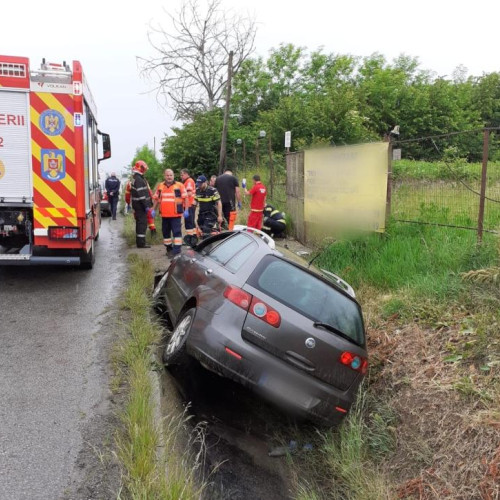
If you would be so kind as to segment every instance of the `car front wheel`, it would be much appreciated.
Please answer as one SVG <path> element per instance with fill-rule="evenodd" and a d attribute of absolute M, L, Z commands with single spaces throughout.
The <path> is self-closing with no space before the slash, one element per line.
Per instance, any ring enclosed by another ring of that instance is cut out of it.
<path fill-rule="evenodd" d="M 163 361 L 166 366 L 177 365 L 182 363 L 186 357 L 186 343 L 195 315 L 195 309 L 193 308 L 185 312 L 176 325 L 174 330 L 165 347 L 163 354 Z"/>

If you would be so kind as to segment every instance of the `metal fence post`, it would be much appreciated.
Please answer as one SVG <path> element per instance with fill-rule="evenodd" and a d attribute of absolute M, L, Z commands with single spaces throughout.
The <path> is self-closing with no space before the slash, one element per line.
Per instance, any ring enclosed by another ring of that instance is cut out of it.
<path fill-rule="evenodd" d="M 480 198 L 478 219 L 477 240 L 478 245 L 482 244 L 483 230 L 484 217 L 485 201 L 486 187 L 487 173 L 487 169 L 489 150 L 489 140 L 490 130 L 486 128 L 483 131 L 483 147 L 482 168 L 481 183 Z"/>
<path fill-rule="evenodd" d="M 386 201 L 385 228 L 386 230 L 387 226 L 391 214 L 392 190 L 392 153 L 393 149 L 392 142 L 390 135 L 387 139 L 388 143 L 388 155 L 387 178 L 387 182 Z"/>

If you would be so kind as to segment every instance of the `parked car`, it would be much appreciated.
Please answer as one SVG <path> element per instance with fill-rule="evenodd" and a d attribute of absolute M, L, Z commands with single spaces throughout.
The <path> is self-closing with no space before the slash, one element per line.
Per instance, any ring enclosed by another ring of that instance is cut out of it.
<path fill-rule="evenodd" d="M 108 216 L 108 217 L 112 215 L 107 193 L 104 187 L 101 187 L 101 191 L 100 189 L 101 194 L 100 207 L 102 216 Z"/>
<path fill-rule="evenodd" d="M 173 258 L 168 269 L 156 285 L 153 296 L 158 309 L 167 315 L 173 327 L 163 352 L 163 363 L 168 366 L 185 362 L 188 355 L 196 358 L 204 367 L 249 387 L 286 409 L 320 423 L 331 425 L 338 423 L 347 413 L 353 402 L 368 365 L 364 327 L 361 308 L 350 285 L 334 274 L 307 265 L 293 253 L 286 250 L 276 250 L 274 240 L 262 232 L 243 226 L 236 226 L 234 231 L 223 232 L 202 241 L 193 248 L 184 248 L 180 255 Z"/>

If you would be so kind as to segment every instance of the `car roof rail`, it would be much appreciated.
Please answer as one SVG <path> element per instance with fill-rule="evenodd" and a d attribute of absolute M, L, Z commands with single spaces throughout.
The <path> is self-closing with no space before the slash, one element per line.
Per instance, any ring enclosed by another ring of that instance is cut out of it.
<path fill-rule="evenodd" d="M 243 225 L 235 225 L 232 230 L 239 231 L 244 231 L 249 232 L 255 234 L 261 238 L 272 250 L 276 249 L 275 241 L 268 235 L 262 231 L 255 228 Z"/>
<path fill-rule="evenodd" d="M 323 273 L 349 294 L 352 298 L 356 298 L 356 296 L 354 290 L 351 285 L 341 278 L 335 274 L 331 272 L 324 269 L 321 269 L 322 274 Z"/>

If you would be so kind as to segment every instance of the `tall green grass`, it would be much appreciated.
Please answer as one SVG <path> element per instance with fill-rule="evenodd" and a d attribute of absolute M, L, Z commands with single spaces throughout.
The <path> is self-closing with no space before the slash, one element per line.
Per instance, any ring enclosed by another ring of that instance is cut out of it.
<path fill-rule="evenodd" d="M 447 161 L 431 162 L 416 160 L 401 160 L 392 162 L 392 177 L 396 180 L 424 180 L 428 181 L 445 180 L 467 180 L 469 181 L 480 180 L 482 167 L 482 163 L 471 163 L 459 158 L 457 159 L 451 159 Z M 489 162 L 488 167 L 488 176 L 491 180 L 496 182 L 500 181 L 500 163 L 496 162 Z"/>
<path fill-rule="evenodd" d="M 320 267 L 324 267 L 340 275 L 354 286 L 368 285 L 383 291 L 394 291 L 404 288 L 411 288 L 416 296 L 434 297 L 445 300 L 455 297 L 459 292 L 462 285 L 459 273 L 490 266 L 498 263 L 498 240 L 490 234 L 486 234 L 482 246 L 477 245 L 475 232 L 450 228 L 393 223 L 389 225 L 385 235 L 371 234 L 359 236 L 352 240 L 337 241 L 326 247 L 315 262 Z"/>
<path fill-rule="evenodd" d="M 396 418 L 391 409 L 370 396 L 365 386 L 361 386 L 356 403 L 346 419 L 339 427 L 326 431 L 317 430 L 315 436 L 303 436 L 315 445 L 308 455 L 304 453 L 289 457 L 296 471 L 296 498 L 303 500 L 333 499 L 338 500 L 391 500 L 391 481 L 382 471 L 379 465 L 396 447 L 396 440 L 394 427 Z M 303 440 L 299 433 L 299 439 Z"/>
<path fill-rule="evenodd" d="M 115 384 L 126 389 L 126 404 L 120 416 L 122 425 L 116 436 L 117 455 L 123 471 L 123 492 L 117 497 L 138 500 L 193 500 L 200 497 L 203 486 L 198 483 L 195 477 L 200 455 L 194 457 L 190 450 L 179 451 L 178 440 L 186 418 L 184 414 L 166 417 L 165 423 L 156 416 L 152 374 L 155 368 L 154 351 L 161 339 L 161 327 L 150 319 L 151 304 L 150 294 L 153 281 L 153 270 L 150 262 L 136 255 L 131 255 L 129 259 L 130 269 L 130 282 L 123 296 L 124 308 L 128 310 L 130 317 L 127 327 L 127 334 L 115 348 L 115 368 L 119 379 Z"/>

